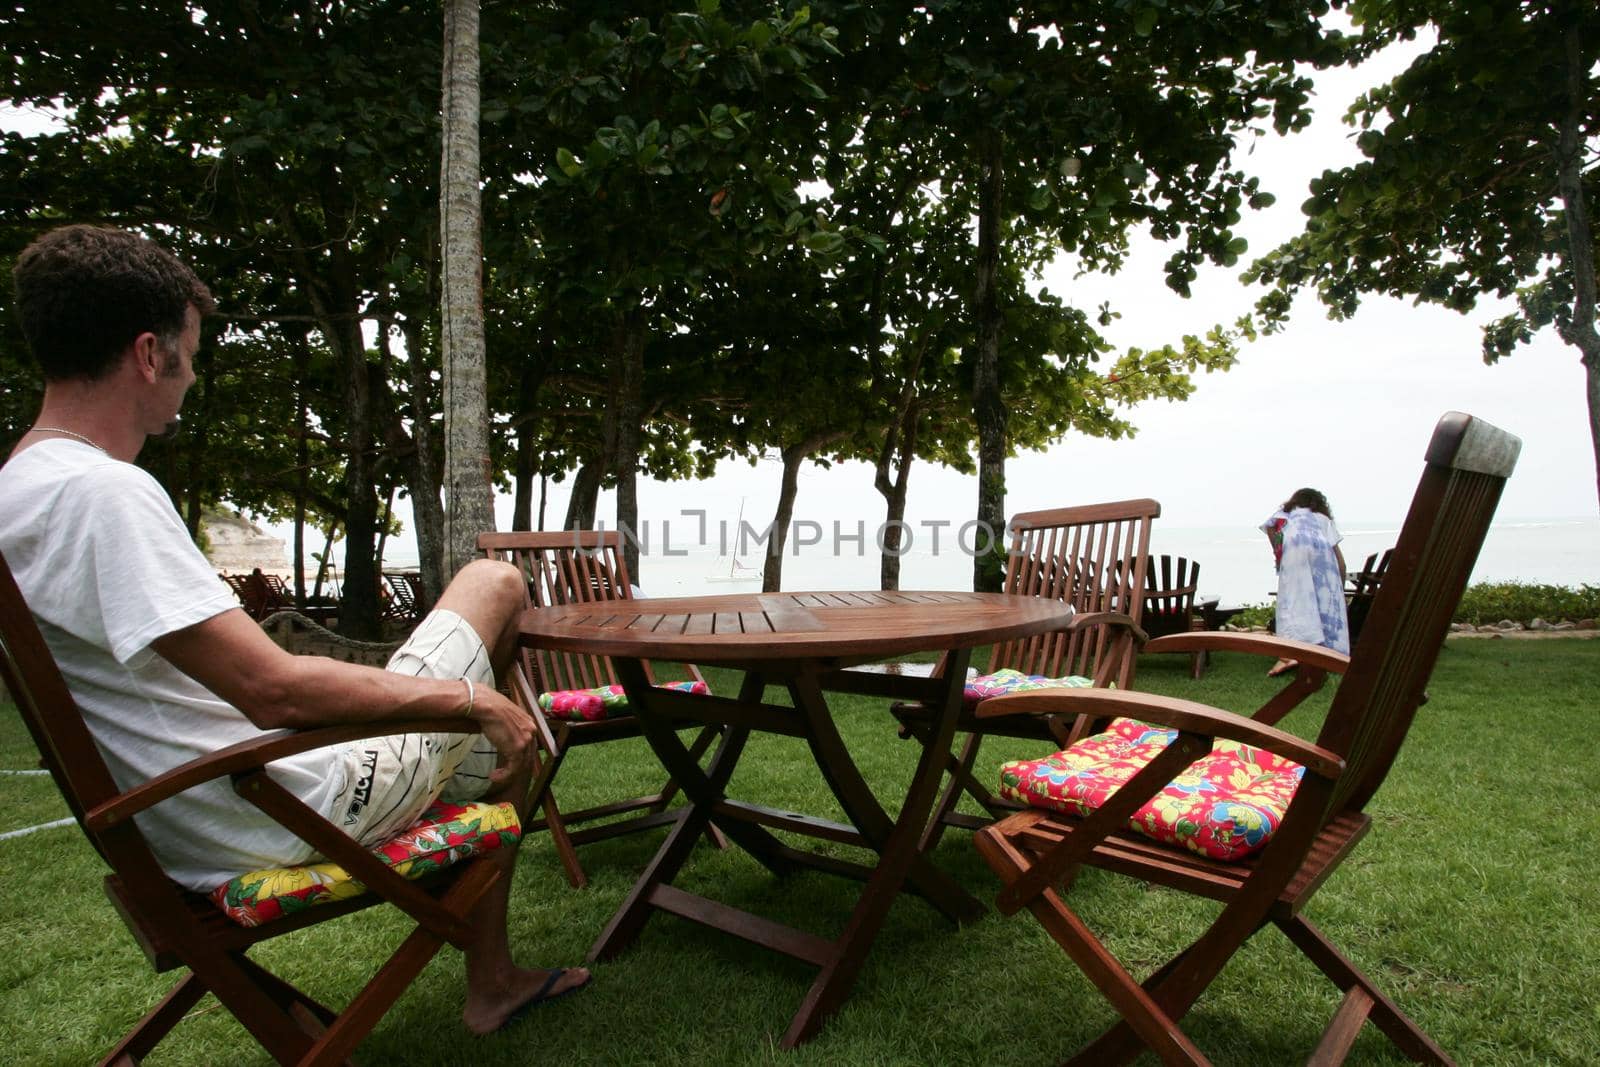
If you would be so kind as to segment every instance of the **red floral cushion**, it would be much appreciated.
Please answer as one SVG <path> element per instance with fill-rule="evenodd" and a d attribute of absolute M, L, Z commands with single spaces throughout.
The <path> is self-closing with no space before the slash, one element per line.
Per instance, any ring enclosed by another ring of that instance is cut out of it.
<path fill-rule="evenodd" d="M 545 692 L 538 697 L 541 709 L 572 721 L 593 721 L 632 714 L 625 692 L 621 685 L 608 685 L 589 689 L 561 690 Z M 659 682 L 659 687 L 699 694 L 709 693 L 707 685 L 701 681 Z"/>
<path fill-rule="evenodd" d="M 371 850 L 373 855 L 408 879 L 419 878 L 463 860 L 519 841 L 522 832 L 513 804 L 474 802 L 463 804 L 435 801 L 416 822 L 392 839 Z M 254 927 L 317 905 L 358 896 L 367 888 L 336 863 L 324 861 L 298 866 L 265 869 L 242 874 L 211 891 L 210 898 L 231 919 L 243 926 Z"/>
<path fill-rule="evenodd" d="M 1042 675 L 1031 675 L 1009 668 L 1004 668 L 991 674 L 973 676 L 965 682 L 964 701 L 969 709 L 984 700 L 1011 693 L 1051 688 L 1085 688 L 1093 686 L 1092 679 L 1080 676 L 1051 677 Z"/>
<path fill-rule="evenodd" d="M 1193 764 L 1135 812 L 1128 823 L 1138 833 L 1221 861 L 1236 861 L 1259 851 L 1276 831 L 1305 771 L 1299 764 L 1250 746 L 1219 738 L 1212 752 Z M 1014 761 L 1001 766 L 1000 795 L 1029 806 L 1083 816 L 1096 809 L 1177 737 L 1177 731 L 1119 717 L 1107 730 L 1043 759 Z"/>

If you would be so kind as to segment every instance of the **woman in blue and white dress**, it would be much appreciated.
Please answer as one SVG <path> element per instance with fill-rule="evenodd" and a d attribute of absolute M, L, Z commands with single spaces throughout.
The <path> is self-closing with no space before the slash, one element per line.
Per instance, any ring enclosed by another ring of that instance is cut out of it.
<path fill-rule="evenodd" d="M 1345 594 L 1345 563 L 1338 545 L 1342 539 L 1323 493 L 1304 487 L 1293 494 L 1260 528 L 1267 533 L 1275 554 L 1278 578 L 1275 631 L 1279 637 L 1318 644 L 1348 655 L 1350 647 Z M 1268 673 L 1274 677 L 1295 668 L 1295 660 L 1280 659 Z"/>

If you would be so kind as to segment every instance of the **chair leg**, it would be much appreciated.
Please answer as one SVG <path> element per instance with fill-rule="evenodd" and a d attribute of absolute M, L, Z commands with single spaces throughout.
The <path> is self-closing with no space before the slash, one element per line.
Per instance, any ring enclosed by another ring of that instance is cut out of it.
<path fill-rule="evenodd" d="M 581 866 L 569 832 L 559 810 L 552 791 L 546 790 L 543 805 L 545 826 L 549 832 L 570 885 L 580 890 L 588 885 L 587 877 Z"/>
<path fill-rule="evenodd" d="M 358 1044 L 367 1036 L 445 942 L 441 937 L 419 926 L 408 937 L 334 1022 L 321 1035 L 300 1063 L 304 1067 L 345 1062 Z"/>
<path fill-rule="evenodd" d="M 1407 1056 L 1415 1062 L 1453 1066 L 1453 1062 L 1445 1051 L 1433 1041 L 1389 998 L 1378 989 L 1369 977 L 1343 956 L 1326 936 L 1301 915 L 1285 920 L 1275 920 L 1286 935 L 1325 975 L 1348 995 L 1329 1030 L 1325 1043 L 1342 1024 L 1341 1016 L 1354 1015 L 1363 998 L 1370 1001 L 1357 1019 L 1356 1031 L 1361 1017 L 1369 1019 Z M 1351 997 L 1355 991 L 1360 991 L 1363 997 Z M 1340 1062 L 1342 1056 L 1324 1062 Z"/>
<path fill-rule="evenodd" d="M 207 991 L 205 986 L 192 972 L 187 974 L 168 993 L 103 1059 L 101 1067 L 117 1064 L 136 1064 L 151 1052 Z"/>
<path fill-rule="evenodd" d="M 581 866 L 571 837 L 554 796 L 552 785 L 554 778 L 567 752 L 564 746 L 552 752 L 548 752 L 541 763 L 537 749 L 534 753 L 534 780 L 530 788 L 530 810 L 542 808 L 544 828 L 548 830 L 569 883 L 574 888 L 585 888 L 589 882 Z"/>
<path fill-rule="evenodd" d="M 1141 1050 L 1140 1041 L 1167 1064 L 1206 1065 L 1209 1061 L 1151 996 L 1051 889 L 1034 898 L 1028 905 L 1030 912 L 1124 1020 L 1067 1062 L 1087 1066 L 1130 1062 Z M 1029 861 L 995 828 L 979 832 L 979 849 L 1005 885 L 1011 885 L 1023 873 Z M 1112 1038 L 1123 1031 L 1138 1039 L 1130 1042 Z"/>
<path fill-rule="evenodd" d="M 225 952 L 208 947 L 184 958 L 200 981 L 274 1059 L 283 1064 L 300 1063 L 311 1048 L 313 1038 L 300 1027 L 278 999 L 281 990 L 275 986 L 265 986 L 257 980 L 258 967 L 241 952 Z"/>

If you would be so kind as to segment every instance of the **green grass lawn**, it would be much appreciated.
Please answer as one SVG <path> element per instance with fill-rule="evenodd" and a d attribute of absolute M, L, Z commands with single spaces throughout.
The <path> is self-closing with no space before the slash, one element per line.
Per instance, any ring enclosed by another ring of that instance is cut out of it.
<path fill-rule="evenodd" d="M 1307 913 L 1462 1064 L 1592 1063 L 1600 1044 L 1600 824 L 1585 798 L 1593 799 L 1600 640 L 1450 642 L 1405 751 L 1372 806 L 1376 827 L 1313 901 Z M 358 1051 L 361 1062 L 428 1064 L 470 1056 L 478 1063 L 1053 1064 L 1099 1032 L 1112 1012 L 1029 917 L 990 916 L 957 931 L 914 897 L 897 901 L 846 1006 L 807 1047 L 783 1054 L 775 1046 L 812 978 L 811 968 L 659 914 L 623 958 L 597 967 L 593 989 L 539 1009 L 502 1033 L 474 1042 L 460 1026 L 462 960 L 445 949 Z M 153 975 L 100 891 L 102 864 L 73 826 L 0 841 L 0 1022 L 11 1062 L 77 1064 L 98 1059 L 174 979 Z M 1188 1017 L 1189 1032 L 1218 1063 L 1269 1064 L 1303 1061 L 1336 1005 L 1334 989 L 1271 928 L 1245 948 Z M 593 884 L 583 892 L 568 889 L 545 836 L 525 843 L 516 878 L 511 935 L 517 955 L 529 965 L 578 963 L 659 842 L 659 833 L 593 845 L 581 853 Z M 1071 891 L 1084 916 L 1137 972 L 1167 958 L 1214 912 L 1214 906 L 1092 870 Z M 257 949 L 257 959 L 336 1007 L 343 1005 L 406 931 L 401 917 L 380 909 L 286 936 Z M 748 856 L 700 849 L 678 884 L 828 936 L 846 921 L 857 884 L 809 873 L 779 884 Z M 801 742 L 754 739 L 730 793 L 838 818 Z M 1188 680 L 1186 657 L 1144 658 L 1139 687 L 1248 711 L 1273 690 L 1260 660 L 1222 655 L 1202 682 Z M 834 704 L 845 736 L 887 797 L 902 793 L 916 756 L 913 743 L 899 741 L 879 702 L 839 697 Z M 649 788 L 660 774 L 642 743 L 579 749 L 564 768 L 562 802 L 575 808 L 625 787 Z M 246 1033 L 208 997 L 150 1062 L 200 1064 L 268 1062 Z M 0 775 L 0 833 L 61 818 L 66 811 L 48 778 Z M 987 901 L 998 886 L 963 832 L 951 831 L 934 858 Z M 14 710 L 0 703 L 0 769 L 33 768 L 37 759 Z M 1352 1063 L 1403 1062 L 1370 1026 L 1356 1046 Z M 991 780 L 1001 759 L 1039 749 L 1015 741 L 986 746 L 983 775 Z M 1285 721 L 1286 728 L 1312 734 L 1328 700 L 1322 695 Z M 729 692 L 733 678 L 710 671 L 713 686 Z"/>

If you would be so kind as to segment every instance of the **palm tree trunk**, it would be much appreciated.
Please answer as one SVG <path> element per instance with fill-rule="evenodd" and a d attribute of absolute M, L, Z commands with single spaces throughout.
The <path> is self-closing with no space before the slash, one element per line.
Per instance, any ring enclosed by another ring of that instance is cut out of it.
<path fill-rule="evenodd" d="M 479 0 L 446 0 L 442 83 L 443 139 L 440 204 L 442 262 L 441 325 L 445 431 L 445 567 L 447 580 L 475 557 L 477 534 L 494 528 L 489 439 L 485 343 L 482 308 L 481 202 L 479 192 Z"/>

